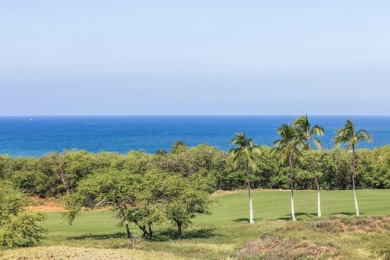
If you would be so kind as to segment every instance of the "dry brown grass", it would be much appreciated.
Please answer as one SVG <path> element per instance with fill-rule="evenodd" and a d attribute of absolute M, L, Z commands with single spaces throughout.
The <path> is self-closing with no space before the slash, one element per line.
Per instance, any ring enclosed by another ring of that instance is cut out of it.
<path fill-rule="evenodd" d="M 150 259 L 180 259 L 171 254 L 164 252 L 158 252 L 148 251 L 148 252 L 131 249 L 105 249 L 87 248 L 83 248 L 64 246 L 51 246 L 49 247 L 41 247 L 27 248 L 22 250 L 18 249 L 8 250 L 1 252 L 0 250 L 0 258 L 3 259 L 12 260 L 16 259 L 21 260 L 67 260 L 71 259 L 84 260 L 97 260 L 106 259 L 119 260 Z"/>

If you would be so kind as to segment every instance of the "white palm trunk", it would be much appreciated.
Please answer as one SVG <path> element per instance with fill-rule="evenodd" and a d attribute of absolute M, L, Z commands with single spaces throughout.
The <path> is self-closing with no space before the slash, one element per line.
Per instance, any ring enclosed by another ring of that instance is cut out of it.
<path fill-rule="evenodd" d="M 317 193 L 317 199 L 318 211 L 317 213 L 318 217 L 321 217 L 321 205 L 320 194 L 320 190 L 318 190 Z"/>
<path fill-rule="evenodd" d="M 314 158 L 312 158 L 312 167 L 314 174 L 314 178 L 316 186 L 317 192 L 317 216 L 320 217 L 321 217 L 321 203 L 320 196 L 321 188 L 320 188 L 316 173 L 316 170 L 314 162 Z"/>
<path fill-rule="evenodd" d="M 250 192 L 249 194 L 249 206 L 250 210 L 249 223 L 252 224 L 254 223 L 253 216 L 253 211 L 252 200 Z"/>
<path fill-rule="evenodd" d="M 321 204 L 320 195 L 321 189 L 319 185 L 315 170 L 314 168 L 314 177 L 316 185 L 317 191 L 317 216 L 320 217 L 321 217 Z"/>
<path fill-rule="evenodd" d="M 356 217 L 357 216 L 361 215 L 359 213 L 357 197 L 356 193 L 355 182 L 355 167 L 356 169 L 355 162 L 355 150 L 353 145 L 352 147 L 352 152 L 353 150 L 352 157 L 352 180 L 353 188 L 354 200 L 356 213 Z"/>
<path fill-rule="evenodd" d="M 291 208 L 292 220 L 295 221 L 296 221 L 295 215 L 294 198 L 294 185 L 293 181 L 292 164 L 292 159 L 293 158 L 289 157 L 290 171 L 290 180 L 291 196 Z"/>
<path fill-rule="evenodd" d="M 253 208 L 251 194 L 251 189 L 249 176 L 249 172 L 247 170 L 247 182 L 248 188 L 249 204 L 249 208 L 250 212 L 249 219 L 249 223 L 252 224 L 254 223 L 253 216 Z"/>
<path fill-rule="evenodd" d="M 291 197 L 291 206 L 292 220 L 295 221 L 296 221 L 295 215 L 294 200 L 293 192 L 292 190 Z"/>
<path fill-rule="evenodd" d="M 359 212 L 357 199 L 355 187 L 353 190 L 354 195 L 354 199 L 355 205 L 356 215 L 359 216 L 360 215 Z"/>

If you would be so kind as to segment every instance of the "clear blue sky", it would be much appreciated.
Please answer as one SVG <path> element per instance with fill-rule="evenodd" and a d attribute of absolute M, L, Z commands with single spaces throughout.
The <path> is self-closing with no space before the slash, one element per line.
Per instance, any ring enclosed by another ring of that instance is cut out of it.
<path fill-rule="evenodd" d="M 390 0 L 337 0 L 317 1 L 309 0 L 249 1 L 210 0 L 174 1 L 67 0 L 62 1 L 0 0 L 0 115 L 121 115 L 198 114 L 208 115 L 263 114 L 372 115 L 390 115 Z"/>

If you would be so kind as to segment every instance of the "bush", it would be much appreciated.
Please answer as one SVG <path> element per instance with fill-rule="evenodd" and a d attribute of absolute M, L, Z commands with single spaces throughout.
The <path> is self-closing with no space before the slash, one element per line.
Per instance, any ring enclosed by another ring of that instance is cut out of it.
<path fill-rule="evenodd" d="M 28 198 L 22 193 L 14 188 L 10 182 L 1 181 L 0 184 L 0 246 L 12 247 L 29 245 L 39 241 L 43 237 L 42 234 L 46 231 L 38 224 L 44 220 L 44 216 L 41 214 L 27 211 L 22 208 L 29 204 Z"/>

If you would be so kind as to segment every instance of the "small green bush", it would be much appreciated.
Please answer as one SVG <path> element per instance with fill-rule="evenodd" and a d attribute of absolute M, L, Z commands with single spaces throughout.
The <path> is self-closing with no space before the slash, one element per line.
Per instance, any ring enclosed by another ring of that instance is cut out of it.
<path fill-rule="evenodd" d="M 24 210 L 23 208 L 29 204 L 28 198 L 19 191 L 14 188 L 10 182 L 4 182 L 4 181 L 0 183 L 0 246 L 12 247 L 29 245 L 39 241 L 44 236 L 42 236 L 45 230 L 38 224 L 44 220 L 44 215 Z"/>

